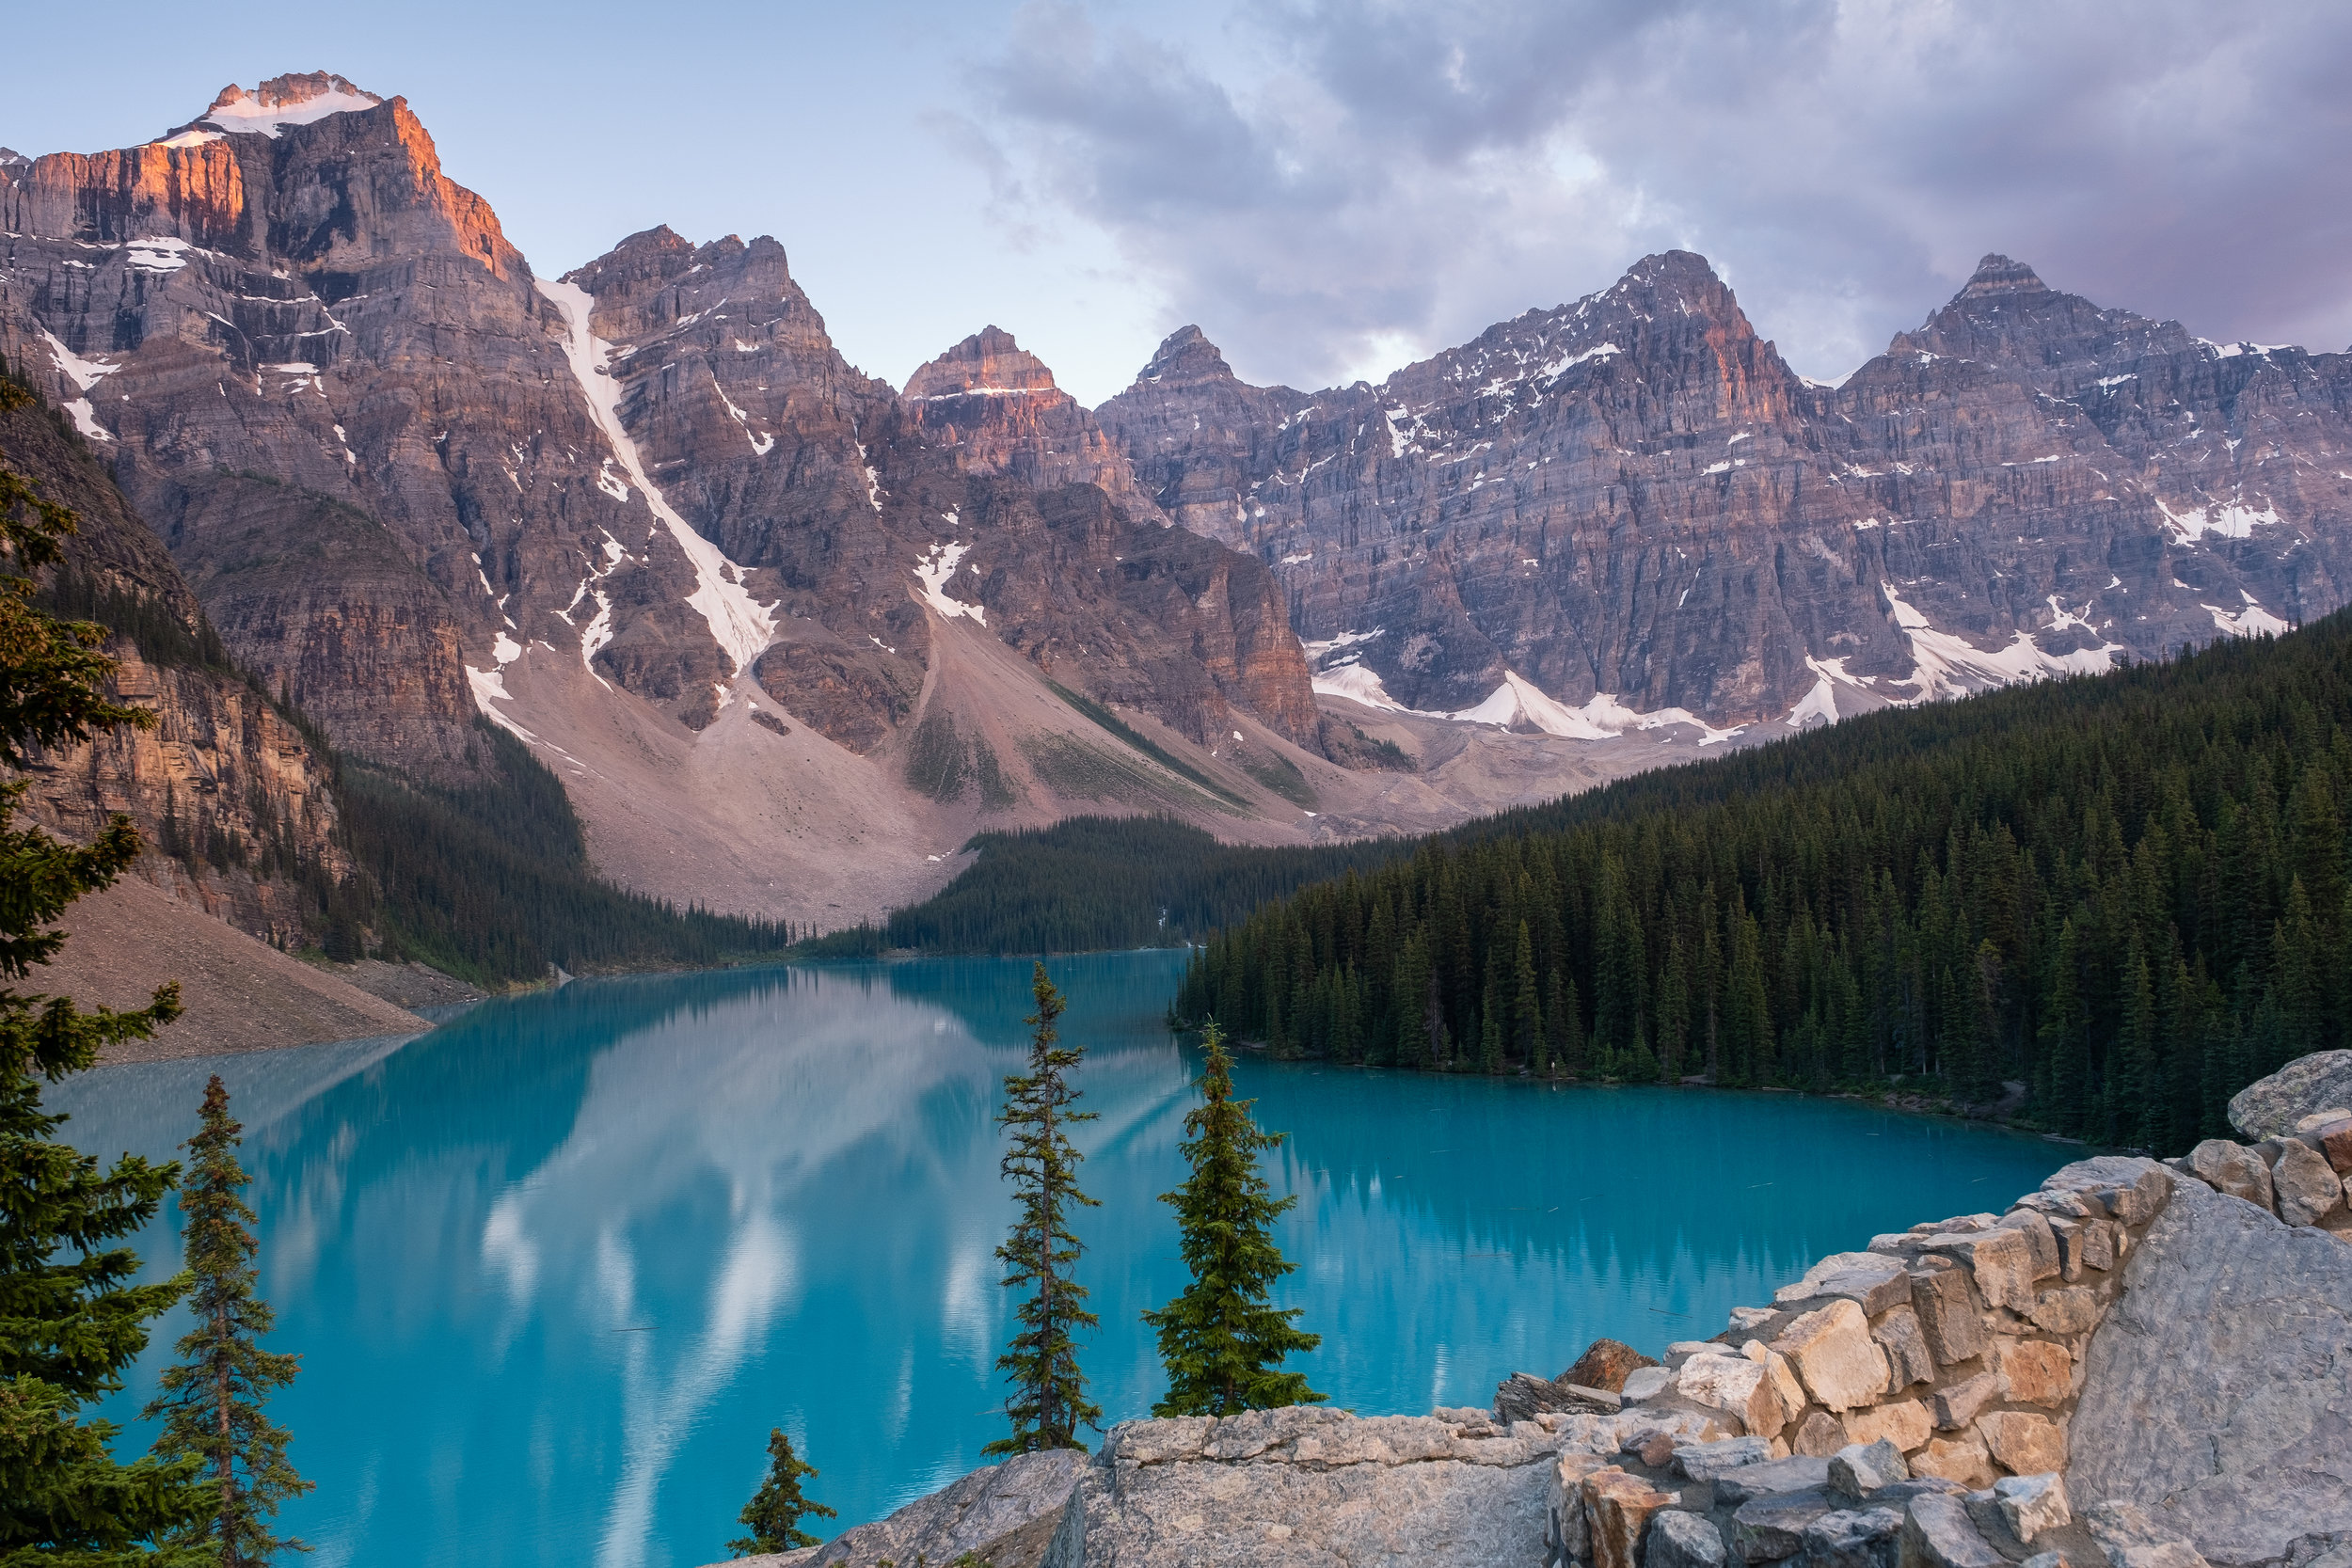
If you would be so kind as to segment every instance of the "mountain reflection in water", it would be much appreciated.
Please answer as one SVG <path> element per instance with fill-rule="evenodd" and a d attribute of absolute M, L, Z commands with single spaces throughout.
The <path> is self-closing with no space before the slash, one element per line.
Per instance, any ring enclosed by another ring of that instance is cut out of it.
<path fill-rule="evenodd" d="M 244 1121 L 277 1347 L 303 1354 L 303 1375 L 274 1407 L 317 1492 L 284 1513 L 324 1567 L 400 1563 L 691 1565 L 716 1560 L 762 1469 L 767 1429 L 783 1425 L 824 1473 L 808 1489 L 856 1524 L 962 1473 L 1004 1427 L 993 1362 L 1010 1323 L 993 1251 L 1009 1217 L 994 1118 L 1002 1076 L 1019 1066 L 1029 1006 L 1026 960 L 946 959 L 587 982 L 481 1006 L 422 1037 L 94 1070 L 49 1091 L 85 1150 L 167 1156 L 191 1128 L 206 1073 L 221 1070 Z M 2049 1144 L 1796 1096 L 1584 1088 L 1243 1060 L 1236 1073 L 1265 1126 L 1292 1133 L 1270 1174 L 1302 1200 L 1282 1226 L 1284 1250 L 1299 1266 L 1283 1297 L 1326 1341 L 1303 1367 L 1335 1403 L 1372 1413 L 1484 1402 L 1509 1370 L 1555 1373 L 1599 1333 L 1646 1348 L 1719 1330 L 1729 1306 L 1760 1300 L 1819 1256 L 1919 1219 L 2001 1206 L 2063 1161 Z M 1136 1318 L 1184 1283 L 1169 1211 L 1192 1064 L 1163 1024 L 1183 954 L 1059 958 L 1048 966 L 1072 997 L 1063 1037 L 1087 1045 L 1083 1182 L 1103 1206 L 1081 1214 L 1085 1281 L 1104 1323 L 1082 1357 L 1106 1420 L 1141 1416 L 1162 1390 L 1152 1338 Z M 174 1317 L 108 1413 L 129 1422 L 184 1323 Z M 151 1277 L 176 1264 L 176 1213 L 145 1240 Z"/>

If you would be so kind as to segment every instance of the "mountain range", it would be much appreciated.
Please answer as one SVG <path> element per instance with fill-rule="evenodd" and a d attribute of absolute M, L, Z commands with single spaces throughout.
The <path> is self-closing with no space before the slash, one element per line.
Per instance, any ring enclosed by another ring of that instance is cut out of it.
<path fill-rule="evenodd" d="M 896 389 L 847 363 L 774 241 L 641 232 L 557 279 L 534 273 L 484 198 L 452 182 L 409 106 L 321 71 L 226 89 L 201 116 L 128 150 L 0 159 L 0 355 L 49 396 L 119 489 L 124 581 L 215 630 L 227 659 L 340 751 L 428 785 L 461 790 L 490 768 L 479 724 L 509 730 L 562 780 L 604 876 L 681 903 L 834 927 L 914 900 L 952 876 L 976 828 L 1034 826 L 1078 811 L 1166 812 L 1236 842 L 1286 843 L 1420 829 L 1849 714 L 2282 627 L 2342 605 L 2352 546 L 2352 356 L 2224 344 L 2047 288 L 2025 264 L 1989 256 L 1960 294 L 1836 388 L 1796 376 L 1701 257 L 1650 256 L 1604 293 L 1517 318 L 1382 381 L 1309 393 L 1241 383 L 1197 327 L 1172 334 L 1128 389 L 1090 412 L 993 325 L 949 348 Z M 154 786 L 250 836 L 256 798 L 224 764 L 129 752 L 40 792 L 60 826 Z M 260 894 L 237 906 L 247 929 L 275 929 Z"/>

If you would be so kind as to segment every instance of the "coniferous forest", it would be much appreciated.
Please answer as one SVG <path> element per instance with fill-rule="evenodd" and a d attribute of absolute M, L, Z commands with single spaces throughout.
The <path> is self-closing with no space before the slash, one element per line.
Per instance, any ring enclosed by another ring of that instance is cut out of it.
<path fill-rule="evenodd" d="M 2352 992 L 2352 892 L 2345 879 L 2344 803 L 2352 790 L 2352 612 L 2284 637 L 2222 643 L 2175 661 L 1861 718 L 1780 744 L 1639 778 L 1425 843 L 1406 860 L 1309 887 L 1215 936 L 1194 960 L 1174 1008 L 1284 1053 L 1424 1069 L 1817 1087 L 1903 1077 L 1978 1104 L 2024 1084 L 2026 1118 L 2065 1134 L 2173 1152 L 2225 1128 L 2228 1094 L 2297 1055 L 2344 1044 Z"/>

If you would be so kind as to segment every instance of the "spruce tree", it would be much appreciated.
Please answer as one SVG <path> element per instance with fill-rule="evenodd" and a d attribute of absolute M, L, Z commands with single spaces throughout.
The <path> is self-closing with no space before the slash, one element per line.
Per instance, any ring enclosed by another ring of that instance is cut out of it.
<path fill-rule="evenodd" d="M 1186 1115 L 1183 1153 L 1192 1172 L 1183 1187 L 1161 1196 L 1178 1212 L 1182 1250 L 1192 1282 L 1164 1308 L 1141 1314 L 1158 1332 L 1159 1352 L 1169 1379 L 1169 1394 L 1152 1407 L 1154 1417 L 1211 1416 L 1322 1402 L 1327 1397 L 1310 1388 L 1303 1373 L 1278 1370 L 1284 1356 L 1315 1349 L 1321 1338 L 1295 1327 L 1299 1308 L 1275 1309 L 1268 1301 L 1272 1284 L 1295 1270 L 1270 1235 L 1273 1223 L 1296 1203 L 1295 1195 L 1276 1199 L 1258 1164 L 1258 1156 L 1279 1146 L 1284 1135 L 1260 1131 L 1250 1114 L 1253 1101 L 1233 1099 L 1230 1058 L 1216 1022 L 1204 1027 L 1201 1103 Z"/>
<path fill-rule="evenodd" d="M 995 1254 L 1008 1269 L 1001 1285 L 1029 1291 L 1016 1313 L 1022 1328 L 996 1364 L 1014 1386 L 1005 1405 L 1012 1433 L 984 1446 L 985 1454 L 1015 1454 L 1058 1448 L 1078 1449 L 1077 1426 L 1094 1425 L 1101 1409 L 1086 1401 L 1073 1335 L 1099 1323 L 1082 1305 L 1089 1293 L 1072 1276 L 1083 1247 L 1070 1227 L 1070 1210 L 1097 1203 L 1079 1189 L 1075 1173 L 1083 1158 L 1067 1137 L 1067 1126 L 1094 1119 L 1094 1114 L 1067 1109 L 1080 1096 L 1066 1078 L 1081 1058 L 1082 1049 L 1058 1046 L 1057 1023 L 1065 1003 L 1040 961 L 1034 967 L 1032 988 L 1038 1010 L 1025 1021 L 1032 1026 L 1027 1072 L 1005 1078 L 1006 1103 L 997 1119 L 1011 1136 L 999 1174 L 1015 1184 L 1017 1215 L 1010 1234 Z"/>
<path fill-rule="evenodd" d="M 235 1154 L 243 1129 L 229 1114 L 229 1098 L 219 1075 L 214 1074 L 201 1105 L 201 1129 L 188 1143 L 193 1168 L 182 1200 L 184 1249 L 195 1324 L 175 1346 L 180 1363 L 162 1373 L 159 1396 L 143 1410 L 142 1419 L 163 1419 L 155 1452 L 167 1460 L 195 1459 L 201 1463 L 213 1504 L 209 1518 L 184 1532 L 185 1541 L 212 1551 L 222 1568 L 251 1568 L 287 1551 L 309 1551 L 305 1543 L 271 1533 L 270 1523 L 282 1500 L 311 1490 L 286 1458 L 287 1431 L 269 1422 L 262 1411 L 270 1393 L 290 1384 L 299 1369 L 298 1355 L 262 1351 L 258 1342 L 274 1325 L 274 1311 L 256 1295 L 254 1214 L 241 1194 L 248 1180 Z"/>
<path fill-rule="evenodd" d="M 106 1170 L 54 1136 L 66 1118 L 41 1109 L 41 1085 L 93 1065 L 102 1045 L 148 1036 L 180 1012 L 176 986 L 158 987 L 145 1009 L 77 1009 L 70 999 L 18 992 L 12 986 L 56 954 L 66 938 L 53 925 L 76 897 L 110 884 L 141 850 L 130 819 L 117 815 L 83 847 L 9 823 L 25 784 L 0 784 L 0 1562 L 168 1563 L 201 1560 L 188 1548 L 151 1545 L 204 1515 L 208 1503 L 190 1462 L 117 1464 L 108 1449 L 118 1429 L 103 1420 L 78 1418 L 83 1405 L 120 1386 L 120 1370 L 146 1347 L 149 1323 L 183 1293 L 183 1279 L 136 1286 L 137 1256 L 119 1243 L 150 1223 L 178 1170 L 127 1155 Z M 153 726 L 153 715 L 108 701 L 103 627 L 56 620 L 34 606 L 31 571 L 56 562 L 74 517 L 0 465 L 0 549 L 12 575 L 0 579 L 0 766 L 21 770 L 36 750 L 78 742 L 105 728 Z M 31 401 L 20 388 L 0 380 L 0 414 Z"/>
<path fill-rule="evenodd" d="M 727 1543 L 727 1549 L 734 1555 L 776 1554 L 818 1544 L 820 1538 L 799 1528 L 803 1517 L 834 1518 L 835 1510 L 804 1497 L 801 1480 L 818 1476 L 818 1470 L 797 1456 L 787 1433 L 772 1428 L 768 1444 L 771 1465 L 763 1482 L 739 1515 L 739 1523 L 748 1528 L 750 1534 Z"/>

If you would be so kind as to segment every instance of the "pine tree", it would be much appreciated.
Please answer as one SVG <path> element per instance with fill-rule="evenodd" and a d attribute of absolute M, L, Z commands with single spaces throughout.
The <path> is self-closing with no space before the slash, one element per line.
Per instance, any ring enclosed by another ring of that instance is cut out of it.
<path fill-rule="evenodd" d="M 218 1075 L 214 1074 L 201 1107 L 201 1130 L 188 1143 L 193 1168 L 183 1196 L 183 1241 L 195 1324 L 175 1347 L 180 1363 L 162 1373 L 160 1393 L 141 1417 L 165 1422 L 154 1449 L 165 1460 L 197 1459 L 203 1465 L 214 1506 L 210 1517 L 185 1532 L 185 1543 L 211 1550 L 222 1568 L 251 1568 L 285 1551 L 310 1550 L 300 1540 L 275 1538 L 268 1525 L 282 1500 L 310 1491 L 285 1457 L 289 1433 L 266 1420 L 262 1408 L 270 1393 L 290 1384 L 299 1369 L 296 1354 L 261 1351 L 258 1341 L 273 1328 L 274 1311 L 256 1295 L 254 1214 L 241 1195 L 248 1178 L 234 1154 L 243 1130 L 229 1115 L 229 1097 Z"/>
<path fill-rule="evenodd" d="M 1276 1199 L 1258 1164 L 1258 1154 L 1279 1147 L 1284 1135 L 1261 1132 L 1249 1114 L 1253 1101 L 1233 1100 L 1231 1063 L 1214 1021 L 1203 1031 L 1202 1103 L 1187 1114 L 1183 1153 L 1192 1172 L 1183 1188 L 1161 1196 L 1179 1214 L 1182 1251 L 1193 1280 L 1167 1307 L 1141 1315 L 1157 1331 L 1160 1354 L 1169 1379 L 1169 1394 L 1152 1407 L 1154 1417 L 1211 1416 L 1322 1402 L 1327 1397 L 1308 1387 L 1304 1373 L 1277 1370 L 1285 1355 L 1314 1350 L 1321 1337 L 1295 1328 L 1298 1308 L 1278 1309 L 1268 1304 L 1271 1286 L 1296 1267 L 1283 1258 L 1270 1232 L 1273 1223 L 1297 1202 L 1295 1195 Z"/>
<path fill-rule="evenodd" d="M 736 1557 L 780 1553 L 819 1544 L 820 1538 L 799 1528 L 803 1517 L 836 1518 L 835 1510 L 804 1497 L 801 1480 L 818 1476 L 818 1470 L 797 1456 L 789 1437 L 780 1429 L 771 1429 L 768 1445 L 771 1465 L 760 1486 L 739 1515 L 739 1522 L 749 1528 L 749 1535 L 728 1542 L 727 1550 Z"/>
<path fill-rule="evenodd" d="M 0 1561 L 30 1563 L 56 1559 L 107 1564 L 198 1562 L 200 1553 L 155 1543 L 204 1516 L 210 1503 L 190 1462 L 117 1464 L 108 1449 L 118 1430 L 108 1421 L 78 1419 L 82 1405 L 120 1387 L 120 1370 L 146 1347 L 149 1323 L 181 1297 L 184 1279 L 136 1286 L 137 1255 L 119 1243 L 149 1224 L 179 1169 L 127 1156 L 106 1170 L 54 1136 L 65 1119 L 41 1109 L 41 1085 L 91 1066 L 103 1044 L 145 1037 L 179 1014 L 177 987 L 158 987 L 145 1009 L 80 1011 L 69 999 L 20 993 L 9 985 L 56 956 L 66 937 L 52 927 L 75 897 L 110 884 L 141 851 L 130 819 L 118 814 L 83 847 L 8 825 L 24 784 L 0 784 Z M 35 608 L 29 576 L 0 578 L 0 766 L 22 770 L 35 749 L 75 743 L 104 728 L 153 726 L 153 716 L 106 700 L 103 628 L 87 623 L 60 623 Z M 20 574 L 55 563 L 76 520 L 19 475 L 0 466 L 0 548 Z M 27 394 L 0 380 L 0 413 L 25 405 Z"/>
<path fill-rule="evenodd" d="M 1010 1435 L 984 1446 L 984 1454 L 1014 1454 L 1058 1448 L 1079 1448 L 1077 1426 L 1093 1424 L 1102 1412 L 1084 1398 L 1085 1379 L 1078 1368 L 1073 1332 L 1097 1326 L 1097 1317 L 1082 1306 L 1089 1293 L 1072 1276 L 1082 1247 L 1070 1227 L 1069 1210 L 1096 1203 L 1077 1186 L 1076 1167 L 1083 1159 L 1064 1132 L 1069 1125 L 1094 1119 L 1094 1113 L 1066 1109 L 1080 1097 L 1066 1079 L 1082 1056 L 1082 1049 L 1058 1046 L 1057 1023 L 1065 1001 L 1039 961 L 1034 967 L 1032 988 L 1038 1010 L 1025 1021 L 1032 1026 L 1027 1073 L 1005 1078 L 1007 1101 L 997 1119 L 1011 1138 L 999 1173 L 1015 1185 L 1018 1218 L 996 1256 L 1006 1266 L 1004 1287 L 1030 1289 L 1016 1314 L 1023 1327 L 996 1364 L 1014 1386 L 1005 1407 L 1013 1428 Z"/>

